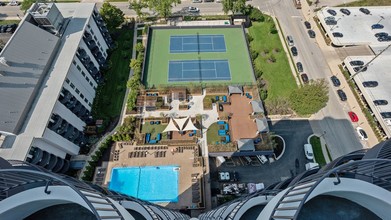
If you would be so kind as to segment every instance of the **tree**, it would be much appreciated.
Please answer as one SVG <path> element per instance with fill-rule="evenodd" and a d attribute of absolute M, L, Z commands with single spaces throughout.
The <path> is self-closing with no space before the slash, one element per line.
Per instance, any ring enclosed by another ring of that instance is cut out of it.
<path fill-rule="evenodd" d="M 228 15 L 229 11 L 232 11 L 233 15 L 235 13 L 241 12 L 239 13 L 246 14 L 248 10 L 248 9 L 246 6 L 246 0 L 223 0 L 222 2 L 223 8 L 223 12 Z"/>
<path fill-rule="evenodd" d="M 109 30 L 112 31 L 116 29 L 119 26 L 125 21 L 124 14 L 120 9 L 113 5 L 112 5 L 108 2 L 104 2 L 100 10 L 100 13 Z"/>
<path fill-rule="evenodd" d="M 297 89 L 291 94 L 289 98 L 290 104 L 292 108 L 297 114 L 302 115 L 308 115 L 313 114 L 317 112 L 324 107 L 325 107 L 328 100 L 328 88 L 325 80 L 323 78 L 322 80 L 312 81 L 310 83 L 303 86 Z"/>
<path fill-rule="evenodd" d="M 143 14 L 142 9 L 147 7 L 147 4 L 143 1 L 145 0 L 129 0 L 130 8 L 134 10 L 139 18 L 143 16 Z"/>
<path fill-rule="evenodd" d="M 156 11 L 158 14 L 166 19 L 171 15 L 171 10 L 173 6 L 174 5 L 179 4 L 182 2 L 179 0 L 144 0 L 149 9 Z"/>
<path fill-rule="evenodd" d="M 20 6 L 20 8 L 22 11 L 26 11 L 30 8 L 33 3 L 45 3 L 48 1 L 44 0 L 23 0 Z"/>

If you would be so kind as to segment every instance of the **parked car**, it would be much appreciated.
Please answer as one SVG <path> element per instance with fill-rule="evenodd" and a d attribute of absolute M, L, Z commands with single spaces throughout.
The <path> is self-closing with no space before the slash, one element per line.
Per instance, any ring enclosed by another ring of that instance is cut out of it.
<path fill-rule="evenodd" d="M 333 37 L 340 38 L 344 37 L 343 36 L 343 34 L 339 32 L 334 32 L 332 33 Z"/>
<path fill-rule="evenodd" d="M 346 101 L 347 99 L 347 98 L 346 94 L 343 90 L 339 89 L 338 88 L 337 93 L 341 101 Z"/>
<path fill-rule="evenodd" d="M 336 11 L 332 9 L 328 9 L 327 12 L 333 16 L 336 16 L 337 14 L 337 12 Z"/>
<path fill-rule="evenodd" d="M 289 46 L 293 46 L 294 44 L 293 37 L 289 35 L 287 37 L 287 41 Z"/>
<path fill-rule="evenodd" d="M 335 87 L 339 87 L 341 83 L 340 84 L 340 80 L 335 76 L 332 76 L 331 79 L 332 82 Z"/>
<path fill-rule="evenodd" d="M 340 12 L 344 14 L 349 16 L 351 13 L 348 9 L 343 8 L 339 10 L 341 11 Z"/>
<path fill-rule="evenodd" d="M 325 21 L 330 20 L 335 20 L 335 17 L 331 16 L 326 17 L 324 19 Z"/>
<path fill-rule="evenodd" d="M 306 170 L 319 169 L 320 167 L 318 163 L 308 162 L 310 163 L 306 163 L 305 166 Z"/>
<path fill-rule="evenodd" d="M 364 128 L 358 127 L 356 129 L 357 133 L 361 140 L 368 140 L 368 137 L 366 133 L 363 129 Z"/>
<path fill-rule="evenodd" d="M 384 37 L 379 37 L 377 40 L 380 42 L 386 42 L 391 41 L 391 36 L 382 36 Z"/>
<path fill-rule="evenodd" d="M 379 38 L 380 37 L 387 37 L 389 34 L 385 32 L 378 32 L 380 33 L 376 33 L 375 36 L 375 37 Z"/>
<path fill-rule="evenodd" d="M 308 78 L 307 74 L 304 73 L 300 75 L 303 82 L 304 83 L 308 83 L 309 82 L 309 78 Z"/>
<path fill-rule="evenodd" d="M 257 157 L 262 164 L 264 164 L 269 161 L 268 160 L 266 157 L 267 156 L 261 155 L 258 157 Z"/>
<path fill-rule="evenodd" d="M 306 21 L 305 20 L 304 24 L 307 29 L 311 29 L 311 26 L 310 22 Z"/>
<path fill-rule="evenodd" d="M 21 3 L 17 1 L 12 1 L 7 5 L 14 6 L 19 6 Z"/>
<path fill-rule="evenodd" d="M 303 66 L 301 62 L 297 62 L 296 64 L 298 71 L 299 72 L 303 72 Z"/>
<path fill-rule="evenodd" d="M 360 8 L 359 11 L 367 15 L 371 14 L 370 13 L 370 11 L 368 9 L 364 8 Z"/>
<path fill-rule="evenodd" d="M 297 48 L 294 46 L 292 48 L 291 46 L 291 51 L 293 56 L 297 56 L 298 54 Z"/>
<path fill-rule="evenodd" d="M 351 112 L 348 112 L 350 118 L 352 122 L 357 122 L 359 120 L 358 117 L 354 112 L 350 111 Z"/>
<path fill-rule="evenodd" d="M 192 0 L 192 3 L 202 3 L 202 0 Z"/>
<path fill-rule="evenodd" d="M 376 81 L 366 81 L 361 84 L 365 87 L 374 87 L 378 86 L 378 82 Z"/>
<path fill-rule="evenodd" d="M 363 66 L 364 64 L 364 62 L 360 60 L 354 60 L 349 62 L 351 66 Z"/>
<path fill-rule="evenodd" d="M 0 2 L 0 6 L 5 6 L 8 5 L 4 2 Z"/>
<path fill-rule="evenodd" d="M 304 144 L 304 151 L 305 155 L 308 160 L 313 160 L 314 158 L 314 156 L 312 146 L 311 144 Z"/>
<path fill-rule="evenodd" d="M 315 38 L 316 35 L 314 31 L 312 30 L 308 30 L 308 35 L 309 33 L 310 38 Z"/>
<path fill-rule="evenodd" d="M 382 112 L 380 113 L 383 118 L 391 118 L 391 112 Z"/>
<path fill-rule="evenodd" d="M 373 29 L 383 29 L 384 27 L 384 25 L 380 24 L 374 24 L 370 27 Z"/>
<path fill-rule="evenodd" d="M 373 101 L 375 105 L 387 105 L 388 103 L 388 101 L 386 100 L 375 100 Z"/>
<path fill-rule="evenodd" d="M 214 2 L 219 3 L 223 2 L 221 1 L 223 0 L 217 0 Z"/>
<path fill-rule="evenodd" d="M 335 20 L 325 20 L 326 25 L 336 25 L 337 23 L 337 21 Z"/>
<path fill-rule="evenodd" d="M 359 67 L 355 67 L 352 69 L 356 72 L 360 71 L 361 69 L 361 72 L 365 72 L 367 69 L 367 67 L 362 68 L 364 67 L 360 66 L 357 66 Z"/>
<path fill-rule="evenodd" d="M 189 6 L 187 10 L 188 12 L 193 13 L 198 13 L 199 11 L 199 9 L 195 7 Z"/>
<path fill-rule="evenodd" d="M 204 2 L 214 2 L 214 0 L 204 0 Z"/>

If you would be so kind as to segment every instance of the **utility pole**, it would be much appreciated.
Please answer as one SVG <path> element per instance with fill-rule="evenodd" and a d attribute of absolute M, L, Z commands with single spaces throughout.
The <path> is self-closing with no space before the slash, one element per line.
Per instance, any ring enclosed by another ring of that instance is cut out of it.
<path fill-rule="evenodd" d="M 361 72 L 378 57 L 389 48 L 391 47 L 391 44 L 388 45 L 388 46 L 379 53 L 367 63 L 358 70 L 355 74 L 351 75 L 351 77 L 347 80 L 350 81 L 357 75 Z"/>

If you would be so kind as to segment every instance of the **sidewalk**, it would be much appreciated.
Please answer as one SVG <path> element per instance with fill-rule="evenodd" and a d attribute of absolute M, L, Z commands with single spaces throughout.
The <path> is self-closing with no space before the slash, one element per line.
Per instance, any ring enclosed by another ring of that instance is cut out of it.
<path fill-rule="evenodd" d="M 332 46 L 328 46 L 324 40 L 321 31 L 317 28 L 312 28 L 316 33 L 316 40 L 320 49 L 325 57 L 330 70 L 335 75 L 340 79 L 341 83 L 340 89 L 343 89 L 346 94 L 348 98 L 343 107 L 348 111 L 354 109 L 354 111 L 358 116 L 360 120 L 360 125 L 353 124 L 353 127 L 361 126 L 365 130 L 368 135 L 368 140 L 362 147 L 367 148 L 374 146 L 379 142 L 374 132 L 370 126 L 365 116 L 361 110 L 358 103 L 348 83 L 345 79 L 338 66 L 343 62 L 340 60 L 338 54 Z M 310 7 L 306 1 L 302 1 L 302 12 L 306 20 L 310 22 L 313 27 L 318 27 L 313 19 L 316 14 L 317 13 L 313 11 L 315 7 Z"/>

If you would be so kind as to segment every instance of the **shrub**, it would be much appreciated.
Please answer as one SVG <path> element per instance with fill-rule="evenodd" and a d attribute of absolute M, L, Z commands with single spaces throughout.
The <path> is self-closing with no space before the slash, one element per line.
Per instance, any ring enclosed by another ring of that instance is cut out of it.
<path fill-rule="evenodd" d="M 263 22 L 265 21 L 265 17 L 264 17 L 262 12 L 259 9 L 255 8 L 251 8 L 251 11 L 249 16 L 250 20 L 255 21 Z"/>
<path fill-rule="evenodd" d="M 260 89 L 259 95 L 260 95 L 261 100 L 266 100 L 268 95 L 268 93 L 266 89 Z"/>
<path fill-rule="evenodd" d="M 251 57 L 253 61 L 257 58 L 259 54 L 258 53 L 256 50 L 251 50 L 250 53 Z"/>
<path fill-rule="evenodd" d="M 250 43 L 254 40 L 252 36 L 250 34 L 246 33 L 246 36 L 249 43 Z"/>
<path fill-rule="evenodd" d="M 263 74 L 263 72 L 259 67 L 255 66 L 254 67 L 255 76 L 258 80 L 259 77 L 260 79 Z"/>
<path fill-rule="evenodd" d="M 143 53 L 145 48 L 144 47 L 142 43 L 140 42 L 138 43 L 137 43 L 135 48 L 137 52 L 142 53 Z"/>

